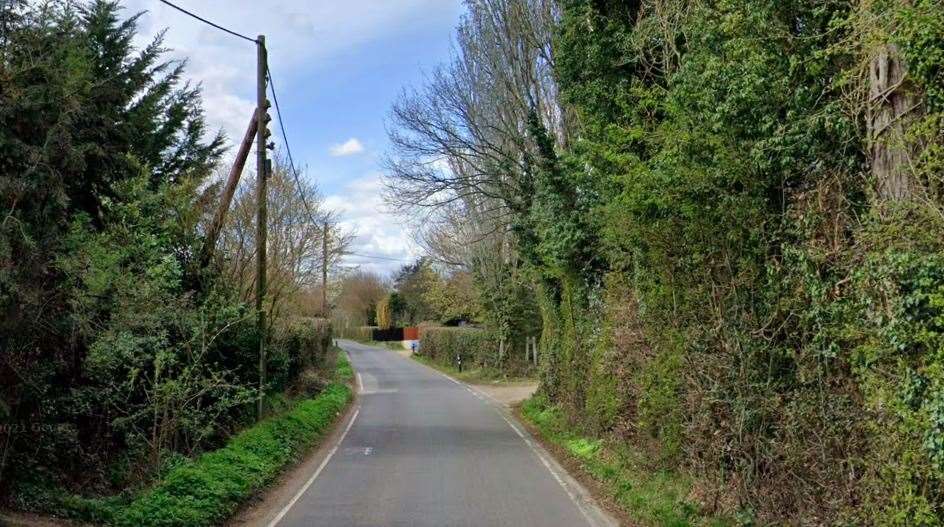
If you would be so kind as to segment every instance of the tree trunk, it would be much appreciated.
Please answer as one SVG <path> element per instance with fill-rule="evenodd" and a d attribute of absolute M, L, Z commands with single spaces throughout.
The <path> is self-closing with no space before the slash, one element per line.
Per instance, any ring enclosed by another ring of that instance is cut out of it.
<path fill-rule="evenodd" d="M 868 113 L 868 125 L 871 172 L 874 179 L 879 200 L 883 202 L 908 199 L 915 195 L 916 185 L 912 171 L 912 160 L 916 150 L 914 142 L 907 137 L 909 126 L 915 120 L 920 101 L 907 82 L 907 70 L 898 47 L 894 44 L 888 44 L 877 50 L 870 64 L 870 85 Z"/>

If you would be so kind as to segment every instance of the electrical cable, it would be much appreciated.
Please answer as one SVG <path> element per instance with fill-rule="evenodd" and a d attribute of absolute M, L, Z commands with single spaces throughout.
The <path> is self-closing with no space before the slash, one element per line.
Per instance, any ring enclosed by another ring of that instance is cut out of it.
<path fill-rule="evenodd" d="M 347 255 L 360 257 L 372 259 L 384 260 L 402 262 L 413 261 L 408 259 L 388 257 L 364 254 L 349 252 Z"/>
<path fill-rule="evenodd" d="M 222 26 L 210 21 L 171 2 L 166 0 L 157 0 L 162 3 L 171 7 L 187 15 L 213 27 L 240 38 L 258 44 L 258 40 L 239 33 Z"/>
<path fill-rule="evenodd" d="M 310 221 L 314 224 L 320 223 L 315 218 L 304 192 L 302 184 L 296 168 L 285 128 L 274 81 L 270 67 L 266 64 L 266 74 L 272 95 L 282 137 L 293 177 L 301 200 Z M 162 3 L 210 26 L 242 39 L 258 44 L 259 41 L 224 27 L 183 8 L 167 0 L 157 0 Z M 397 258 L 348 252 L 344 254 L 363 258 L 402 262 L 408 260 Z"/>
<path fill-rule="evenodd" d="M 296 184 L 302 202 L 310 221 L 315 224 L 319 223 L 315 219 L 302 188 L 303 188 L 294 162 L 281 113 L 275 86 L 272 74 L 268 64 L 266 64 L 266 72 L 270 87 L 282 137 L 285 147 L 292 174 Z"/>
<path fill-rule="evenodd" d="M 283 119 L 271 70 L 267 63 L 266 71 L 271 91 L 281 133 L 292 174 L 299 192 L 299 195 L 310 219 L 313 223 L 317 223 L 302 190 L 302 185 L 293 158 Z M 356 256 L 364 258 L 382 260 L 402 262 L 407 261 L 406 259 L 388 257 L 350 252 L 346 252 L 345 256 Z"/>

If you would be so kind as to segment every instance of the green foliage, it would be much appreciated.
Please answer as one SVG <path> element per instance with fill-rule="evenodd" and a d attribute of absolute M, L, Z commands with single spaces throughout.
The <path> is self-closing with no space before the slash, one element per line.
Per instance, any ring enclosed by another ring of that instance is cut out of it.
<path fill-rule="evenodd" d="M 537 303 L 533 283 L 528 275 L 523 269 L 502 265 L 500 269 L 480 270 L 473 275 L 477 285 L 479 304 L 483 312 L 483 318 L 486 326 L 500 337 L 510 341 L 515 341 L 540 334 L 541 328 L 540 312 Z"/>
<path fill-rule="evenodd" d="M 340 328 L 336 328 L 338 338 L 353 340 L 364 343 L 368 343 L 372 341 L 373 330 L 380 328 L 377 326 L 356 326 L 358 327 L 341 326 Z"/>
<path fill-rule="evenodd" d="M 943 9 L 939 2 L 880 1 L 857 6 L 841 1 L 661 3 L 565 0 L 554 52 L 561 95 L 579 119 L 574 140 L 561 152 L 547 147 L 541 123 L 531 121 L 528 134 L 539 145 L 533 205 L 518 225 L 522 250 L 540 287 L 542 319 L 542 390 L 569 422 L 643 450 L 668 469 L 688 468 L 699 476 L 698 493 L 718 503 L 743 503 L 743 514 L 760 523 L 938 524 L 941 504 L 939 380 L 940 261 L 942 144 L 940 102 Z M 868 66 L 878 46 L 900 45 L 909 71 L 907 86 L 923 103 L 909 132 L 917 146 L 911 167 L 922 195 L 907 203 L 875 203 L 865 170 L 870 143 L 862 115 L 868 112 Z"/>
<path fill-rule="evenodd" d="M 525 341 L 506 341 L 503 355 L 500 345 L 500 337 L 493 331 L 475 328 L 461 327 L 423 327 L 420 331 L 420 347 L 418 353 L 422 357 L 439 365 L 458 369 L 460 361 L 464 371 L 476 370 L 482 376 L 509 376 L 524 375 L 531 372 L 532 366 L 525 358 Z"/>
<path fill-rule="evenodd" d="M 442 280 L 432 267 L 431 261 L 421 258 L 414 263 L 406 265 L 401 268 L 394 278 L 394 287 L 397 293 L 391 297 L 390 307 L 395 324 L 402 327 L 415 325 L 421 322 L 435 320 L 438 316 L 429 300 L 430 293 Z M 378 315 L 378 326 L 385 330 L 384 326 Z"/>
<path fill-rule="evenodd" d="M 186 459 L 169 468 L 156 484 L 134 497 L 122 496 L 103 499 L 90 499 L 50 490 L 46 487 L 30 487 L 20 493 L 29 495 L 34 507 L 78 519 L 111 525 L 198 526 L 219 525 L 232 515 L 243 502 L 273 481 L 285 467 L 307 451 L 325 434 L 352 398 L 352 392 L 348 384 L 353 376 L 353 371 L 344 354 L 338 354 L 333 383 L 316 397 L 299 402 L 287 412 L 267 419 L 235 435 L 220 449 L 206 453 L 192 460 Z"/>
<path fill-rule="evenodd" d="M 731 525 L 735 523 L 702 511 L 689 497 L 692 490 L 692 481 L 683 475 L 673 471 L 655 469 L 646 460 L 646 454 L 626 445 L 616 444 L 585 436 L 579 429 L 570 425 L 564 413 L 542 396 L 538 395 L 525 402 L 521 409 L 522 416 L 537 428 L 544 440 L 560 448 L 569 456 L 578 462 L 580 469 L 594 478 L 608 497 L 614 500 L 634 521 L 644 525 L 660 526 Z"/>
<path fill-rule="evenodd" d="M 0 399 L 9 411 L 0 416 L 0 498 L 13 486 L 37 481 L 98 495 L 140 486 L 165 469 L 169 462 L 216 446 L 245 422 L 250 402 L 259 397 L 257 382 L 259 336 L 254 328 L 254 314 L 216 269 L 197 270 L 195 259 L 203 243 L 200 221 L 207 216 L 208 177 L 222 153 L 223 137 L 207 135 L 199 90 L 183 81 L 183 63 L 166 59 L 160 36 L 140 49 L 134 47 L 138 15 L 124 17 L 119 2 L 98 0 L 24 3 L 5 9 L 0 62 L 0 203 L 4 211 L 0 227 Z M 269 366 L 274 373 L 272 389 L 289 384 L 304 365 L 324 355 L 325 334 L 277 333 Z"/>
<path fill-rule="evenodd" d="M 157 485 L 116 513 L 110 523 L 117 525 L 173 525 L 186 526 L 217 525 L 231 515 L 242 502 L 274 479 L 284 467 L 312 445 L 332 424 L 351 397 L 350 388 L 342 384 L 330 385 L 318 398 L 302 402 L 288 414 L 266 420 L 234 437 L 224 448 L 204 455 L 172 471 Z"/>
<path fill-rule="evenodd" d="M 424 300 L 429 304 L 439 323 L 448 324 L 455 324 L 462 321 L 470 322 L 479 320 L 482 315 L 482 311 L 476 289 L 476 285 L 472 274 L 464 271 L 457 271 L 444 278 L 437 274 L 431 281 L 429 289 L 424 293 Z"/>
<path fill-rule="evenodd" d="M 485 330 L 473 328 L 454 328 L 424 327 L 421 332 L 419 354 L 434 361 L 455 366 L 461 361 L 464 368 L 481 367 L 495 367 L 498 362 L 498 340 L 495 334 Z"/>
<path fill-rule="evenodd" d="M 896 32 L 897 40 L 902 43 L 908 66 L 909 73 L 925 92 L 927 105 L 932 112 L 944 112 L 944 44 L 942 40 L 944 32 L 944 14 L 937 3 L 932 0 L 921 0 L 893 11 L 900 25 Z"/>
<path fill-rule="evenodd" d="M 291 317 L 278 320 L 272 329 L 272 342 L 269 353 L 269 368 L 266 374 L 274 390 L 283 389 L 303 372 L 307 370 L 318 370 L 324 368 L 333 344 L 333 328 L 328 320 L 305 317 Z"/>
<path fill-rule="evenodd" d="M 233 423 L 225 418 L 253 399 L 253 392 L 237 374 L 221 363 L 222 346 L 230 339 L 253 331 L 251 313 L 220 291 L 198 302 L 184 292 L 184 270 L 167 245 L 174 232 L 173 200 L 163 191 L 149 192 L 144 178 L 123 183 L 118 198 L 104 209 L 109 223 L 98 231 L 89 228 L 88 216 L 78 215 L 64 241 L 67 252 L 56 259 L 56 266 L 64 279 L 63 284 L 72 294 L 69 317 L 77 339 L 90 343 L 82 364 L 84 384 L 75 387 L 64 402 L 75 415 L 93 419 L 100 408 L 110 408 L 110 425 L 130 448 L 148 452 L 155 466 L 160 463 L 160 456 L 175 443 L 180 450 L 192 451 L 200 448 L 206 440 L 218 438 Z"/>
<path fill-rule="evenodd" d="M 393 313 L 392 306 L 393 300 L 392 295 L 389 295 L 378 302 L 376 308 L 376 318 L 379 329 L 386 330 L 391 328 L 393 324 Z"/>

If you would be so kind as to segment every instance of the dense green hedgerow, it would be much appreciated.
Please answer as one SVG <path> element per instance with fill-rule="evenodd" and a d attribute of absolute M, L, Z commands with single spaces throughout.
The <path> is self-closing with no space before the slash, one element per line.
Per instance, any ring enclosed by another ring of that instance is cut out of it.
<path fill-rule="evenodd" d="M 509 0 L 469 3 L 454 58 L 421 89 L 409 92 L 395 105 L 389 178 L 410 200 L 387 199 L 410 210 L 417 204 L 445 211 L 426 241 L 444 260 L 470 267 L 476 275 L 486 326 L 505 339 L 523 331 L 541 335 L 541 392 L 570 426 L 603 441 L 646 454 L 648 470 L 682 472 L 692 477 L 691 502 L 705 512 L 730 514 L 751 525 L 944 525 L 944 122 L 944 4 L 939 0 L 722 0 L 709 2 L 674 0 Z M 495 340 L 479 334 L 429 333 L 422 352 L 440 360 L 495 364 Z M 531 328 L 530 303 L 521 301 L 536 293 L 542 328 Z M 462 170 L 428 170 L 442 158 Z M 587 455 L 590 443 L 577 441 L 575 455 Z"/>
<path fill-rule="evenodd" d="M 441 364 L 457 368 L 461 359 L 462 369 L 478 369 L 488 371 L 500 372 L 504 375 L 517 375 L 529 373 L 532 365 L 526 360 L 524 340 L 510 341 L 502 348 L 497 334 L 489 330 L 474 328 L 452 327 L 422 328 L 420 338 L 421 343 L 419 353 L 424 357 Z"/>
<path fill-rule="evenodd" d="M 193 460 L 184 460 L 172 468 L 152 487 L 130 500 L 123 496 L 98 499 L 58 494 L 42 488 L 33 489 L 36 499 L 47 501 L 46 509 L 60 515 L 92 522 L 123 526 L 206 526 L 221 524 L 248 498 L 271 482 L 290 463 L 295 460 L 326 432 L 352 397 L 352 392 L 347 383 L 353 376 L 353 369 L 344 355 L 339 353 L 335 371 L 335 381 L 316 397 L 300 402 L 286 413 L 269 418 L 234 436 L 223 448 L 204 454 Z"/>
<path fill-rule="evenodd" d="M 269 379 L 272 389 L 281 389 L 298 377 L 301 372 L 313 368 L 323 368 L 332 345 L 332 325 L 326 320 L 307 317 L 292 317 L 281 321 L 273 327 L 272 342 L 269 353 Z"/>
<path fill-rule="evenodd" d="M 465 367 L 486 367 L 490 365 L 494 366 L 498 358 L 498 342 L 496 336 L 489 331 L 475 328 L 424 328 L 421 334 L 421 345 L 419 353 L 424 356 L 438 362 L 454 365 L 460 360 Z"/>
<path fill-rule="evenodd" d="M 324 434 L 351 398 L 351 389 L 340 380 L 350 378 L 352 370 L 344 355 L 338 357 L 337 374 L 339 381 L 332 384 L 316 398 L 301 402 L 289 413 L 268 419 L 234 437 L 224 448 L 204 455 L 173 470 L 156 486 L 133 501 L 126 507 L 116 512 L 111 523 L 132 526 L 142 525 L 191 526 L 218 524 L 229 516 L 247 498 L 270 482 L 284 467 Z"/>

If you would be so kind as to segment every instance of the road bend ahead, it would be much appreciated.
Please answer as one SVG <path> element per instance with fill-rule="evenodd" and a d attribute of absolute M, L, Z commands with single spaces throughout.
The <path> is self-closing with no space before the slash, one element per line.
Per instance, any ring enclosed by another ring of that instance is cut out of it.
<path fill-rule="evenodd" d="M 416 526 L 444 527 L 449 526 L 582 527 L 601 524 L 585 506 L 579 507 L 542 459 L 526 443 L 496 409 L 459 384 L 389 350 L 343 341 L 340 346 L 348 351 L 362 382 L 358 413 L 346 435 L 313 482 L 284 513 L 278 521 L 278 526 L 369 526 L 373 527 Z"/>

